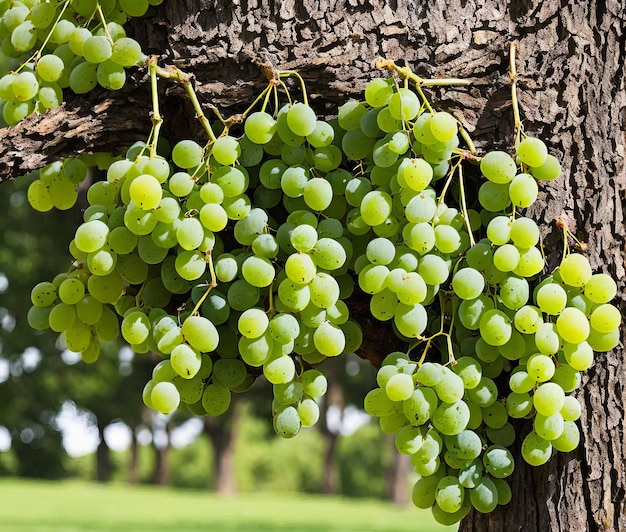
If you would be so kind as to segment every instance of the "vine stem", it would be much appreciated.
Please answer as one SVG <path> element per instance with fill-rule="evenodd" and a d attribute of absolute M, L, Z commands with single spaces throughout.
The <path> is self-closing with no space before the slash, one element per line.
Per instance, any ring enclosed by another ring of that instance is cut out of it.
<path fill-rule="evenodd" d="M 459 191 L 461 202 L 462 213 L 465 220 L 466 226 L 467 228 L 471 246 L 475 246 L 475 241 L 470 222 L 466 201 L 465 192 L 464 181 L 462 169 L 462 165 L 460 164 L 458 165 L 459 187 Z"/>
<path fill-rule="evenodd" d="M 212 254 L 209 250 L 206 254 L 206 261 L 208 264 L 211 277 L 211 282 L 207 285 L 207 289 L 200 299 L 199 299 L 194 308 L 191 314 L 192 316 L 197 314 L 202 304 L 206 299 L 213 288 L 217 287 L 218 284 L 212 258 Z"/>
<path fill-rule="evenodd" d="M 520 141 L 522 130 L 521 121 L 517 96 L 517 82 L 516 59 L 516 49 L 515 42 L 510 42 L 510 67 L 509 72 L 511 91 L 511 100 L 514 119 L 514 133 L 515 139 L 514 144 L 516 151 Z"/>
<path fill-rule="evenodd" d="M 209 138 L 210 142 L 214 142 L 217 138 L 208 120 L 203 111 L 192 84 L 192 76 L 182 71 L 175 66 L 171 66 L 166 68 L 155 66 L 157 75 L 162 78 L 176 81 L 181 85 L 182 85 L 190 100 L 196 113 L 196 117 L 199 119 Z"/>
<path fill-rule="evenodd" d="M 304 104 L 308 105 L 308 98 L 307 94 L 306 87 L 304 80 L 298 72 L 294 71 L 283 71 L 279 73 L 279 77 L 287 77 L 292 76 L 297 78 L 300 84 L 303 100 Z"/>
<path fill-rule="evenodd" d="M 150 147 L 150 157 L 155 158 L 160 130 L 163 122 L 159 107 L 158 84 L 156 58 L 151 58 L 149 64 L 149 68 L 151 84 L 151 93 L 153 108 L 151 119 L 153 125 L 152 127 Z"/>

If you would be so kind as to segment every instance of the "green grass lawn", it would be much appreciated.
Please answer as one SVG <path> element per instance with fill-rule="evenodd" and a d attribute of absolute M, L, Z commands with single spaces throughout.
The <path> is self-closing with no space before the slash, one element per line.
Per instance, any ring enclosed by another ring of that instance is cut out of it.
<path fill-rule="evenodd" d="M 365 532 L 372 531 L 403 532 L 440 532 L 456 530 L 456 527 L 442 527 L 434 521 L 429 511 L 423 511 L 410 507 L 399 507 L 379 501 L 293 494 L 247 494 L 229 498 L 206 492 L 153 487 L 130 487 L 122 485 L 100 485 L 75 481 L 52 482 L 15 479 L 0 479 L 0 530 L 10 532 L 106 532 L 162 531 L 261 532 L 270 531 L 293 532 Z"/>

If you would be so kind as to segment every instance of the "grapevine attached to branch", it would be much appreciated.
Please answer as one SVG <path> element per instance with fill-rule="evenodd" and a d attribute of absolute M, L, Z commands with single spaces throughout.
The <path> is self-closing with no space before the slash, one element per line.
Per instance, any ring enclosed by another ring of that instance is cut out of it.
<path fill-rule="evenodd" d="M 518 104 L 514 44 L 510 50 L 510 76 L 515 129 L 512 153 L 496 150 L 479 155 L 464 125 L 427 98 L 426 88 L 470 84 L 466 79 L 423 79 L 407 68 L 381 58 L 375 65 L 393 75 L 369 81 L 361 101 L 349 100 L 339 107 L 336 120 L 319 119 L 309 104 L 305 82 L 298 73 L 260 65 L 269 83 L 241 114 L 224 119 L 218 109 L 197 99 L 192 75 L 146 57 L 115 18 L 121 16 L 96 3 L 91 11 L 73 11 L 75 3 L 41 3 L 3 18 L 22 17 L 17 24 L 5 25 L 16 55 L 24 54 L 24 64 L 0 78 L 0 94 L 6 126 L 61 103 L 63 89 L 84 93 L 99 84 L 110 90 L 123 86 L 127 67 L 147 67 L 151 86 L 153 130 L 122 157 L 98 158 L 107 178 L 89 185 L 84 220 L 69 247 L 74 261 L 69 271 L 33 287 L 29 323 L 36 329 L 51 329 L 88 364 L 98 360 L 101 344 L 121 336 L 137 354 L 154 353 L 161 357 L 143 391 L 144 404 L 167 415 L 180 407 L 195 415 L 219 416 L 228 410 L 232 394 L 246 392 L 262 374 L 273 386 L 274 431 L 287 438 L 316 423 L 327 382 L 320 370 L 326 358 L 359 351 L 364 334 L 351 311 L 354 297 L 369 297 L 369 313 L 406 346 L 385 356 L 377 376 L 378 387 L 365 396 L 364 407 L 395 440 L 397 450 L 408 455 L 419 478 L 411 495 L 418 508 L 431 508 L 437 521 L 452 525 L 472 508 L 489 513 L 512 498 L 506 479 L 517 465 L 509 449 L 519 436 L 523 460 L 535 466 L 545 463 L 555 451 L 569 452 L 578 446 L 580 405 L 570 394 L 580 385 L 580 373 L 592 365 L 595 352 L 612 349 L 619 340 L 620 311 L 610 303 L 616 292 L 615 282 L 605 274 L 593 274 L 585 255 L 568 252 L 566 225 L 561 266 L 546 275 L 538 225 L 521 213 L 537 199 L 539 180 L 558 179 L 561 166 L 542 141 L 523 132 Z M 38 211 L 71 208 L 94 157 L 86 155 L 42 167 L 28 191 L 29 202 Z M 159 79 L 181 84 L 209 140 L 183 139 L 163 151 Z M 25 31 L 31 26 L 48 30 L 40 43 Z M 295 77 L 302 102 L 291 96 L 287 79 Z M 203 108 L 213 111 L 218 121 L 212 125 Z"/>

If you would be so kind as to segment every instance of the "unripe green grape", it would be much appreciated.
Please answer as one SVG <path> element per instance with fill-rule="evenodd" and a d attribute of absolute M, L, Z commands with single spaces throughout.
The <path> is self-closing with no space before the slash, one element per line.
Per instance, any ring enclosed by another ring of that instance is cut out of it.
<path fill-rule="evenodd" d="M 482 174 L 490 181 L 500 184 L 510 183 L 516 175 L 517 169 L 515 162 L 506 152 L 498 151 L 490 151 L 481 159 L 480 166 Z"/>
<path fill-rule="evenodd" d="M 596 331 L 600 333 L 610 333 L 614 330 L 619 328 L 622 318 L 620 311 L 614 306 L 610 304 L 601 304 L 595 307 L 590 317 L 590 326 Z"/>
<path fill-rule="evenodd" d="M 546 146 L 540 139 L 531 137 L 525 137 L 519 144 L 517 148 L 517 155 L 521 160 L 524 163 L 532 167 L 540 167 L 545 163 L 548 154 Z"/>
<path fill-rule="evenodd" d="M 516 207 L 525 208 L 529 207 L 536 201 L 538 194 L 538 186 L 533 176 L 529 174 L 518 174 L 512 181 L 509 186 L 509 194 L 512 202 Z"/>
<path fill-rule="evenodd" d="M 175 164 L 181 168 L 190 169 L 198 167 L 202 162 L 204 153 L 202 148 L 194 140 L 180 140 L 174 147 L 172 151 L 172 158 Z"/>
<path fill-rule="evenodd" d="M 388 103 L 389 112 L 394 119 L 399 120 L 413 120 L 418 114 L 420 107 L 420 103 L 416 94 L 409 89 L 401 88 L 391 96 Z"/>
<path fill-rule="evenodd" d="M 613 299 L 617 292 L 617 286 L 614 280 L 607 274 L 593 274 L 584 285 L 584 295 L 595 303 L 607 303 Z"/>
<path fill-rule="evenodd" d="M 134 39 L 127 37 L 120 37 L 113 44 L 111 58 L 113 62 L 123 67 L 128 67 L 135 66 L 143 60 L 144 56 L 139 43 Z"/>
<path fill-rule="evenodd" d="M 213 323 L 206 318 L 201 316 L 189 316 L 184 321 L 181 328 L 182 333 L 188 343 L 194 348 L 201 352 L 212 352 L 217 348 L 219 341 L 219 334 Z"/>
<path fill-rule="evenodd" d="M 274 431 L 280 436 L 284 438 L 292 438 L 300 431 L 301 425 L 301 421 L 297 409 L 293 406 L 283 406 L 278 409 L 273 420 Z"/>
<path fill-rule="evenodd" d="M 289 127 L 295 134 L 303 137 L 312 133 L 315 129 L 317 118 L 314 111 L 306 104 L 298 102 L 292 105 L 287 112 L 286 118 Z"/>
<path fill-rule="evenodd" d="M 557 158 L 552 155 L 548 154 L 545 161 L 541 166 L 531 167 L 530 170 L 533 176 L 538 179 L 547 180 L 555 180 L 560 176 L 561 172 L 561 167 L 560 163 Z"/>
<path fill-rule="evenodd" d="M 96 77 L 98 84 L 104 88 L 110 90 L 119 90 L 124 86 L 126 79 L 126 74 L 124 68 L 110 60 L 99 63 L 97 68 Z"/>
<path fill-rule="evenodd" d="M 446 112 L 437 112 L 431 115 L 430 128 L 433 135 L 438 141 L 443 143 L 451 141 L 457 134 L 458 130 L 458 125 L 456 119 L 450 114 Z"/>
<path fill-rule="evenodd" d="M 565 307 L 555 321 L 558 334 L 564 341 L 575 344 L 579 344 L 588 338 L 590 331 L 590 326 L 589 321 L 583 312 L 574 307 Z"/>
<path fill-rule="evenodd" d="M 215 417 L 221 415 L 227 411 L 231 401 L 231 393 L 228 388 L 217 382 L 213 382 L 205 387 L 202 397 L 202 404 L 208 415 Z"/>
<path fill-rule="evenodd" d="M 591 266 L 588 259 L 584 255 L 573 253 L 566 256 L 562 261 L 558 271 L 564 283 L 573 287 L 584 287 L 587 282 L 591 280 L 592 274 Z"/>
<path fill-rule="evenodd" d="M 373 78 L 366 86 L 364 93 L 365 99 L 368 105 L 372 107 L 377 108 L 384 106 L 392 95 L 393 93 L 393 86 L 387 79 L 379 78 Z"/>
<path fill-rule="evenodd" d="M 69 87 L 77 94 L 85 94 L 94 89 L 97 84 L 97 65 L 86 61 L 81 63 L 80 63 L 73 68 L 69 76 Z"/>

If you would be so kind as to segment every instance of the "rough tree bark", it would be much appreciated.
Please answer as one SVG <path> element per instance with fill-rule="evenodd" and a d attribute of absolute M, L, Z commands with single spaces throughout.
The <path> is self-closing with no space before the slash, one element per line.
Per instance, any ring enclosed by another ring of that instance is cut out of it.
<path fill-rule="evenodd" d="M 423 77 L 466 77 L 475 80 L 470 89 L 452 89 L 440 94 L 441 105 L 463 121 L 479 146 L 511 146 L 512 132 L 508 82 L 508 44 L 514 39 L 518 44 L 519 99 L 526 130 L 547 140 L 552 152 L 562 157 L 564 173 L 561 179 L 542 185 L 540 200 L 530 214 L 544 224 L 544 248 L 551 266 L 557 264 L 563 237 L 553 222 L 558 216 L 566 220 L 573 233 L 588 245 L 588 255 L 595 268 L 612 274 L 619 282 L 619 305 L 624 308 L 626 228 L 624 222 L 626 100 L 624 66 L 626 59 L 626 9 L 620 0 L 547 0 L 543 2 L 491 0 L 463 0 L 399 2 L 395 0 L 183 0 L 166 2 L 132 25 L 136 36 L 148 50 L 196 74 L 202 101 L 239 111 L 266 83 L 255 62 L 267 61 L 282 69 L 296 69 L 304 76 L 317 111 L 330 114 L 333 104 L 359 92 L 374 74 L 373 61 L 379 56 L 405 61 Z M 514 500 L 487 517 L 474 512 L 462 523 L 462 530 L 491 531 L 609 531 L 626 530 L 625 496 L 624 411 L 625 398 L 623 346 L 601 356 L 584 378 L 584 388 L 577 394 L 584 406 L 580 451 L 555 457 L 545 466 L 534 470 L 519 461 L 512 480 Z M 64 109 L 44 117 L 33 117 L 17 127 L 0 132 L 0 181 L 41 165 L 46 157 L 88 149 L 99 149 L 118 130 L 117 146 L 146 137 L 146 122 L 134 113 L 146 90 L 140 86 L 123 94 L 127 108 L 122 128 L 119 113 L 90 113 L 93 106 L 113 106 L 117 96 L 99 92 L 88 99 L 70 99 Z M 167 134 L 174 140 L 198 132 L 191 109 L 175 96 L 181 91 L 171 87 L 165 113 Z M 62 143 L 47 121 L 65 117 L 89 120 L 90 128 L 68 129 Z M 377 349 L 368 349 L 366 357 L 376 364 Z"/>

